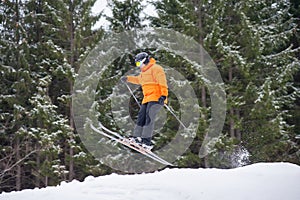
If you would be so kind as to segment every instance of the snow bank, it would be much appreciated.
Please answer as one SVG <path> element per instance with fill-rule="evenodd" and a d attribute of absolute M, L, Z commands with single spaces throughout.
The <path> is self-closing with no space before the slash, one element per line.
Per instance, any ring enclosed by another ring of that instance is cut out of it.
<path fill-rule="evenodd" d="M 0 200 L 63 200 L 67 199 L 78 200 L 171 200 L 284 200 L 300 200 L 300 167 L 296 165 L 287 163 L 261 163 L 239 168 L 227 170 L 215 169 L 166 169 L 160 172 L 148 174 L 130 175 L 111 175 L 99 177 L 87 177 L 84 182 L 74 181 L 70 183 L 62 183 L 60 186 L 41 189 L 25 190 L 18 192 L 4 193 L 0 195 Z"/>

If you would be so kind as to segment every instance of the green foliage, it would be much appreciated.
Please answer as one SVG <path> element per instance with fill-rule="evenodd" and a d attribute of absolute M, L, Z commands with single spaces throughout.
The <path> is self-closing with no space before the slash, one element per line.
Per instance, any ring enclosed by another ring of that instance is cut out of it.
<path fill-rule="evenodd" d="M 65 98 L 70 94 L 72 86 L 70 84 L 73 80 L 80 61 L 87 54 L 87 49 L 94 45 L 102 31 L 94 32 L 90 29 L 100 16 L 90 16 L 90 10 L 95 1 L 73 1 L 70 6 L 68 1 L 34 1 L 30 0 L 25 2 L 17 1 L 3 1 L 0 6 L 1 12 L 0 24 L 1 38 L 0 46 L 1 56 L 1 84 L 0 111 L 1 140 L 0 145 L 2 150 L 1 157 L 0 191 L 4 189 L 7 191 L 51 185 L 55 185 L 64 180 L 69 180 L 71 170 L 77 170 L 77 177 L 82 177 L 90 173 L 88 169 L 77 169 L 77 165 L 84 163 L 89 163 L 94 166 L 98 165 L 91 156 L 84 152 L 74 128 L 70 122 L 72 121 L 68 108 L 71 99 Z M 70 29 L 68 20 L 72 20 L 74 27 Z M 7 185 L 6 179 L 15 180 Z M 71 162 L 76 167 L 70 168 Z M 73 154 L 68 156 L 71 148 Z M 73 34 L 72 40 L 68 37 Z M 56 85 L 60 82 L 65 84 Z"/>
<path fill-rule="evenodd" d="M 113 116 L 110 96 L 121 77 L 132 68 L 134 55 L 141 51 L 148 51 L 159 63 L 174 69 L 184 75 L 193 88 L 201 104 L 199 126 L 194 140 L 186 152 L 177 161 L 178 167 L 211 167 L 228 168 L 237 167 L 248 163 L 284 161 L 300 164 L 299 139 L 294 138 L 300 134 L 299 113 L 300 102 L 299 49 L 299 2 L 294 0 L 288 1 L 274 0 L 270 1 L 180 0 L 149 1 L 156 9 L 158 16 L 142 18 L 144 6 L 140 1 L 130 0 L 113 0 L 108 2 L 114 16 L 107 18 L 110 23 L 110 29 L 106 32 L 100 29 L 95 30 L 91 29 L 102 14 L 92 15 L 91 8 L 97 0 L 19 1 L 11 1 L 7 0 L 0 3 L 0 122 L 0 192 L 60 184 L 59 182 L 75 179 L 82 180 L 88 175 L 98 176 L 113 172 L 113 170 L 95 160 L 82 144 L 73 123 L 72 106 L 72 91 L 75 78 L 81 63 L 103 35 L 143 27 L 145 20 L 150 20 L 150 26 L 169 28 L 192 37 L 203 46 L 213 59 L 224 81 L 227 97 L 227 117 L 221 136 L 210 143 L 208 156 L 202 159 L 198 154 L 211 120 L 211 111 L 210 96 L 202 76 L 196 73 L 192 65 L 181 57 L 168 52 L 155 49 L 142 49 L 134 51 L 115 59 L 99 79 L 96 97 L 99 120 L 110 129 L 126 134 L 116 126 Z M 163 127 L 154 137 L 155 149 L 160 149 L 173 140 L 180 124 L 169 112 Z M 178 116 L 182 115 L 176 94 L 170 92 L 169 104 Z M 129 107 L 130 117 L 135 120 L 139 108 L 132 96 Z M 139 87 L 134 92 L 139 99 L 143 97 Z M 86 140 L 94 140 L 96 136 L 92 135 Z"/>
<path fill-rule="evenodd" d="M 194 8 L 191 2 L 184 0 L 163 0 L 161 1 L 150 1 L 151 4 L 155 6 L 158 16 L 159 17 L 149 17 L 152 26 L 157 27 L 162 27 L 175 30 L 179 32 L 184 33 L 191 36 L 195 36 L 199 34 L 198 32 L 197 25 L 197 14 L 195 14 Z"/>
<path fill-rule="evenodd" d="M 117 0 L 114 0 L 110 1 L 109 6 L 112 10 L 113 17 L 109 17 L 107 16 L 108 21 L 111 23 L 110 28 L 113 31 L 117 32 L 121 32 L 126 30 L 130 30 L 134 28 L 141 28 L 142 26 L 141 24 L 142 20 L 140 15 L 142 11 L 142 9 L 141 2 L 137 0 L 127 0 L 123 1 Z"/>

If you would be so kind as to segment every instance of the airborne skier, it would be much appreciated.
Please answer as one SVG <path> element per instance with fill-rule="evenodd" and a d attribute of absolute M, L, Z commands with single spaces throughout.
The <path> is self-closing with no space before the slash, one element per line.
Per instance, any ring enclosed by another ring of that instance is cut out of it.
<path fill-rule="evenodd" d="M 135 55 L 135 62 L 136 66 L 140 68 L 141 72 L 138 76 L 128 76 L 120 78 L 124 82 L 128 82 L 141 85 L 144 97 L 139 111 L 138 116 L 137 122 L 130 140 L 139 144 L 143 147 L 148 150 L 152 149 L 151 141 L 154 129 L 154 124 L 155 118 L 157 114 L 164 104 L 167 103 L 168 89 L 165 72 L 161 66 L 157 64 L 155 58 L 150 57 L 147 53 L 143 52 Z"/>

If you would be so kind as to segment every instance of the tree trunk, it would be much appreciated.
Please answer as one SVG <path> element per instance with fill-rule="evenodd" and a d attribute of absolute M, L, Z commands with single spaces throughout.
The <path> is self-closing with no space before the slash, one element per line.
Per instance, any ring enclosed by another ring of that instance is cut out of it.
<path fill-rule="evenodd" d="M 204 66 L 204 61 L 203 42 L 203 37 L 202 32 L 203 28 L 202 19 L 202 11 L 201 13 L 202 4 L 201 0 L 197 0 L 193 2 L 195 7 L 199 9 L 196 12 L 196 13 L 198 17 L 198 29 L 200 32 L 198 40 L 199 44 L 201 45 L 200 50 L 200 62 L 201 66 Z M 202 107 L 206 109 L 207 107 L 207 103 L 206 99 L 207 97 L 205 83 L 203 83 L 203 85 L 201 87 L 201 101 Z M 204 167 L 207 168 L 209 167 L 208 156 L 205 156 L 204 159 Z M 207 120 L 207 116 L 203 113 L 201 117 L 205 122 Z M 205 135 L 208 133 L 204 133 Z M 206 126 L 205 128 L 207 128 Z"/>
<path fill-rule="evenodd" d="M 242 137 L 241 135 L 241 131 L 238 127 L 236 130 L 236 136 L 239 141 L 241 141 Z M 240 111 L 238 108 L 236 111 L 237 120 L 239 121 L 240 119 Z"/>
<path fill-rule="evenodd" d="M 74 62 L 75 60 L 75 43 L 74 31 L 73 12 L 73 4 L 71 0 L 70 2 L 69 10 L 70 18 L 70 25 L 69 29 L 70 37 L 70 63 L 71 67 L 75 68 Z M 72 144 L 71 144 L 69 144 L 69 181 L 73 180 L 74 176 L 74 162 L 73 157 L 74 153 L 73 149 Z M 70 127 L 74 132 L 73 108 L 72 110 L 72 101 L 70 101 L 70 108 L 69 106 L 70 112 Z M 74 94 L 73 93 L 73 80 L 69 79 L 70 85 L 70 95 Z M 71 143 L 73 142 L 73 138 L 72 134 L 70 139 Z"/>
<path fill-rule="evenodd" d="M 234 115 L 234 110 L 233 105 L 231 105 L 230 109 L 229 113 L 230 111 L 230 118 L 229 127 L 230 125 L 229 129 L 231 130 L 229 130 L 231 138 L 235 138 L 235 127 L 234 129 L 235 125 L 234 118 L 233 119 Z M 231 83 L 233 78 L 233 68 L 231 67 L 229 68 L 228 77 L 229 83 Z M 232 96 L 231 92 L 230 94 L 229 92 L 229 96 Z"/>
<path fill-rule="evenodd" d="M 47 187 L 48 186 L 49 178 L 47 174 L 45 177 L 44 183 L 45 181 L 45 187 Z M 48 155 L 46 155 L 45 162 L 47 163 L 49 160 Z"/>
<path fill-rule="evenodd" d="M 40 146 L 38 143 L 36 146 L 37 153 L 36 156 L 36 165 L 37 173 L 35 179 L 35 186 L 39 188 L 40 188 L 40 179 L 41 181 L 40 176 L 41 161 L 40 156 Z"/>
<path fill-rule="evenodd" d="M 21 189 L 21 163 L 18 163 L 16 167 L 16 191 L 20 191 Z M 18 138 L 17 137 L 15 146 L 16 156 L 16 162 L 20 161 L 21 160 L 20 149 L 20 139 Z"/>
<path fill-rule="evenodd" d="M 20 1 L 16 0 L 15 3 L 16 7 L 15 8 L 16 19 L 16 23 L 15 40 L 16 38 L 15 44 L 19 44 L 20 40 L 20 35 L 19 31 L 20 21 L 19 2 Z M 21 190 L 21 163 L 18 163 L 16 167 L 16 190 L 19 191 Z M 15 147 L 16 155 L 16 161 L 17 163 L 20 159 L 21 161 L 20 148 L 20 140 L 17 135 Z M 17 52 L 16 56 L 16 60 L 17 60 L 18 67 L 20 67 L 20 63 L 21 63 L 19 54 Z"/>
<path fill-rule="evenodd" d="M 231 138 L 234 138 L 235 136 L 235 128 L 234 130 L 235 123 L 233 118 L 234 114 L 234 109 L 232 108 L 230 108 L 230 134 Z"/>

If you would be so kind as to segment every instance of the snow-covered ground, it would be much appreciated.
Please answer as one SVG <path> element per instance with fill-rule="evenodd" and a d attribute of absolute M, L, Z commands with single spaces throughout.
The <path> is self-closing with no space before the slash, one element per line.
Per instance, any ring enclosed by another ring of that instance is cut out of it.
<path fill-rule="evenodd" d="M 111 175 L 99 177 L 87 177 L 84 182 L 74 181 L 70 183 L 63 183 L 59 186 L 55 187 L 50 187 L 42 189 L 26 190 L 18 192 L 4 193 L 0 194 L 0 200 L 84 200 L 300 200 L 300 166 L 287 163 L 261 163 L 239 168 L 227 170 L 215 169 L 166 169 L 160 172 L 147 174 L 131 175 Z"/>

